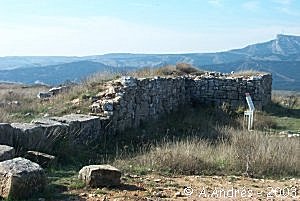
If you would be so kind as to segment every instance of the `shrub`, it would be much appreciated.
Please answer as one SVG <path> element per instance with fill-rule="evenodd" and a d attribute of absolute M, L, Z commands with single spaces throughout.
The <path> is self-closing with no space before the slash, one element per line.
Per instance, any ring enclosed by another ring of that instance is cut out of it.
<path fill-rule="evenodd" d="M 192 64 L 184 63 L 177 63 L 176 66 L 176 70 L 179 70 L 177 71 L 185 73 L 187 74 L 191 74 L 199 72 L 199 70 L 191 65 Z"/>
<path fill-rule="evenodd" d="M 171 65 L 166 65 L 168 66 L 164 66 L 159 68 L 155 70 L 155 73 L 158 75 L 162 75 L 166 76 L 171 75 L 178 75 L 179 72 L 177 71 L 175 66 Z"/>

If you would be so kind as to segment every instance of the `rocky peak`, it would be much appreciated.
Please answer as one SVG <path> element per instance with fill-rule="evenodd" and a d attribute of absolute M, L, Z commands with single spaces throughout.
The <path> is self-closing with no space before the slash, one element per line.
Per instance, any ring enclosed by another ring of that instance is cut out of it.
<path fill-rule="evenodd" d="M 277 39 L 273 41 L 272 48 L 272 52 L 275 53 L 279 54 L 288 55 L 299 54 L 300 52 L 300 36 L 294 36 L 288 35 L 278 34 L 276 38 Z"/>

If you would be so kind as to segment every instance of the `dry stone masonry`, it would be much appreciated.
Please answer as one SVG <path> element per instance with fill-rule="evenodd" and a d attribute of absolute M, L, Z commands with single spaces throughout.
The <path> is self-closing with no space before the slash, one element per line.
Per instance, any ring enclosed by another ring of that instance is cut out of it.
<path fill-rule="evenodd" d="M 93 102 L 90 108 L 92 113 L 90 115 L 76 114 L 72 114 L 59 117 L 50 117 L 34 120 L 31 124 L 19 123 L 8 124 L 4 123 L 0 123 L 0 144 L 4 144 L 15 147 L 17 152 L 32 150 L 40 151 L 48 153 L 51 152 L 57 141 L 68 138 L 75 144 L 82 144 L 87 145 L 94 142 L 99 142 L 105 135 L 124 132 L 125 128 L 134 128 L 140 126 L 141 122 L 151 119 L 156 119 L 161 115 L 177 109 L 178 107 L 193 104 L 211 104 L 217 106 L 226 105 L 234 109 L 242 106 L 246 107 L 245 93 L 250 93 L 256 109 L 261 109 L 271 101 L 271 95 L 272 75 L 264 73 L 248 76 L 239 76 L 234 74 L 206 73 L 205 75 L 197 76 L 191 75 L 175 77 L 164 77 L 142 78 L 124 77 L 106 83 L 106 90 L 100 93 L 93 98 Z"/>

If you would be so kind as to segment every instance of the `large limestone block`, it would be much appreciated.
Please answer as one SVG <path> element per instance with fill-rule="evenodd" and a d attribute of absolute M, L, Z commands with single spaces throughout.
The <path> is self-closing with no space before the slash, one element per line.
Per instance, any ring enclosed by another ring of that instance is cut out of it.
<path fill-rule="evenodd" d="M 60 135 L 63 135 L 66 131 L 67 130 L 63 127 L 65 126 L 56 125 L 32 123 L 12 123 L 11 125 L 17 132 L 18 133 L 14 135 L 14 146 L 18 152 L 24 152 L 27 148 L 27 150 L 30 149 L 42 151 L 51 151 L 51 146 L 55 143 L 55 139 L 59 139 Z"/>
<path fill-rule="evenodd" d="M 46 178 L 43 170 L 38 164 L 34 163 L 29 160 L 20 157 L 11 160 L 7 160 L 0 163 L 0 197 L 6 198 L 23 199 L 28 198 L 33 195 L 40 192 L 45 188 Z"/>
<path fill-rule="evenodd" d="M 24 157 L 29 160 L 34 162 L 38 164 L 44 168 L 50 167 L 54 165 L 55 165 L 56 159 L 56 157 L 48 154 L 36 151 L 27 151 Z"/>
<path fill-rule="evenodd" d="M 73 139 L 74 144 L 88 144 L 93 141 L 99 137 L 99 131 L 101 128 L 101 123 L 99 117 L 95 116 L 86 115 L 78 114 L 68 114 L 70 115 L 65 115 L 61 117 L 51 117 L 51 120 L 57 121 L 69 125 L 69 131 L 68 131 L 70 139 Z"/>
<path fill-rule="evenodd" d="M 45 133 L 46 135 L 46 128 L 39 125 L 34 124 L 30 123 L 12 123 L 11 125 L 17 132 L 14 137 L 14 141 L 15 145 L 14 145 L 18 152 L 22 152 L 27 149 L 34 149 L 42 146 L 44 146 L 40 144 L 47 140 L 46 139 Z"/>
<path fill-rule="evenodd" d="M 5 145 L 0 145 L 0 161 L 8 160 L 14 158 L 15 154 L 15 149 L 12 147 Z"/>
<path fill-rule="evenodd" d="M 79 172 L 79 179 L 83 180 L 86 184 L 88 186 L 94 187 L 109 186 L 116 186 L 120 184 L 120 180 L 121 174 L 120 170 L 110 165 L 90 165 L 82 168 Z"/>

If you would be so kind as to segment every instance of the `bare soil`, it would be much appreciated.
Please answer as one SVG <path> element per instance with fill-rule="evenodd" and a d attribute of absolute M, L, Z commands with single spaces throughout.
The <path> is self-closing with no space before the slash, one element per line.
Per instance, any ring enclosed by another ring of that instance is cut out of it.
<path fill-rule="evenodd" d="M 140 176 L 134 175 L 127 175 L 122 178 L 123 184 L 116 188 L 102 188 L 94 189 L 88 188 L 69 191 L 65 193 L 69 195 L 67 200 L 105 201 L 110 200 L 114 201 L 131 200 L 135 201 L 140 200 L 147 200 L 151 201 L 162 200 L 183 200 L 187 201 L 208 200 L 296 200 L 300 200 L 300 178 L 278 179 L 279 180 L 266 179 L 260 179 L 238 176 L 180 176 L 168 177 L 153 174 L 153 175 Z"/>

